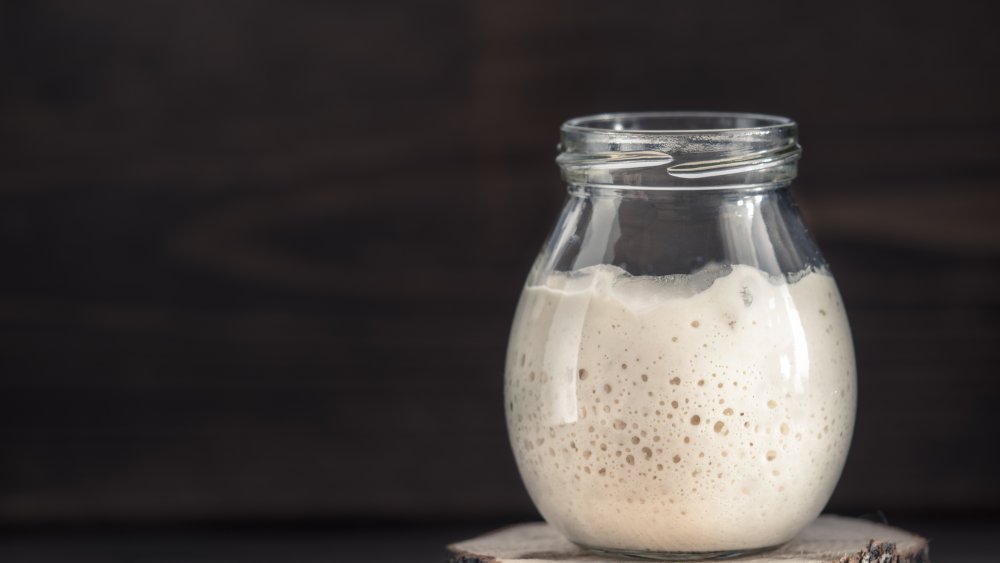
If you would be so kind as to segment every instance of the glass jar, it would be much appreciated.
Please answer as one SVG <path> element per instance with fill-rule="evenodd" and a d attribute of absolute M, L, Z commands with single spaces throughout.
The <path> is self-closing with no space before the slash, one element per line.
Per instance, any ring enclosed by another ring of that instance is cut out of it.
<path fill-rule="evenodd" d="M 852 435 L 856 401 L 856 372 L 851 336 L 839 291 L 817 246 L 808 233 L 789 190 L 800 154 L 795 123 L 785 117 L 725 113 L 622 113 L 576 118 L 562 125 L 559 164 L 569 192 L 565 207 L 528 276 L 512 326 L 505 373 L 505 408 L 510 439 L 522 478 L 541 515 L 571 541 L 593 550 L 657 558 L 722 557 L 766 549 L 788 541 L 820 514 L 840 476 Z"/>

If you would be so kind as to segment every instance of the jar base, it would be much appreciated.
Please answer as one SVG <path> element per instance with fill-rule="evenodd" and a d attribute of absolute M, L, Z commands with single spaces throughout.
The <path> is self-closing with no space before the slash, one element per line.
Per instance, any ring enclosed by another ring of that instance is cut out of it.
<path fill-rule="evenodd" d="M 639 560 L 674 561 L 728 560 L 758 554 L 776 549 L 781 545 L 747 549 L 714 551 L 688 552 L 650 551 L 595 547 L 573 542 L 581 548 L 598 554 L 619 557 L 626 557 Z"/>

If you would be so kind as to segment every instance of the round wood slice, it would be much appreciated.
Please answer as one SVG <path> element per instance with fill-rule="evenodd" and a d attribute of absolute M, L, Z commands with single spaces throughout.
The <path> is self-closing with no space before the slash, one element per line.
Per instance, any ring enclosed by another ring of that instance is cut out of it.
<path fill-rule="evenodd" d="M 750 563 L 930 563 L 928 542 L 921 537 L 896 528 L 863 520 L 833 516 L 821 516 L 793 540 L 775 550 L 733 560 Z M 618 559 L 585 551 L 570 542 L 545 523 L 527 523 L 500 529 L 475 538 L 453 544 L 447 547 L 453 554 L 452 563 L 497 563 L 596 562 L 629 561 L 635 563 L 636 559 Z"/>

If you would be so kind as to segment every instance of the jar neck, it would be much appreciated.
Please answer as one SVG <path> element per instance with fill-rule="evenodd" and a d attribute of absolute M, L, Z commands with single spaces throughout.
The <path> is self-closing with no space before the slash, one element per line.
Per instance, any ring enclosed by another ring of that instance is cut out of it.
<path fill-rule="evenodd" d="M 825 263 L 815 244 L 810 238 L 789 190 L 777 183 L 757 187 L 703 190 L 641 189 L 571 185 L 569 197 L 537 267 L 538 276 L 543 276 L 555 271 L 574 271 L 600 264 L 613 264 L 634 275 L 656 276 L 693 273 L 713 264 L 741 264 L 750 266 L 774 276 L 793 276 L 808 269 L 822 269 Z"/>
<path fill-rule="evenodd" d="M 797 141 L 797 126 L 788 118 L 754 114 L 690 112 L 606 114 L 573 119 L 562 125 L 558 161 L 564 180 L 570 185 L 647 191 L 664 190 L 768 189 L 787 185 L 796 175 L 801 149 Z"/>
<path fill-rule="evenodd" d="M 791 180 L 759 184 L 733 185 L 718 186 L 710 188 L 649 188 L 617 185 L 567 184 L 567 191 L 571 197 L 589 199 L 640 200 L 657 204 L 688 205 L 693 202 L 701 203 L 723 201 L 733 201 L 758 195 L 767 195 L 773 192 L 784 192 L 791 186 Z"/>

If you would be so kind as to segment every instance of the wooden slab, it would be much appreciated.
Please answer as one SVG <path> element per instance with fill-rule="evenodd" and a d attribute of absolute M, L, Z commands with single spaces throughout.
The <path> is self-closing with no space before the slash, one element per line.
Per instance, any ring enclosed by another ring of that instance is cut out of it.
<path fill-rule="evenodd" d="M 896 528 L 863 520 L 833 516 L 821 516 L 793 540 L 773 551 L 731 560 L 749 563 L 930 563 L 927 539 Z M 567 540 L 546 523 L 527 523 L 500 529 L 475 538 L 449 545 L 448 549 L 454 554 L 452 563 L 517 563 L 638 561 L 630 558 L 615 558 L 585 551 Z"/>

